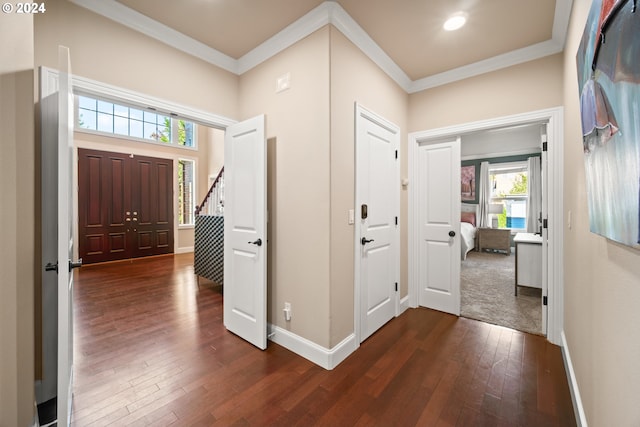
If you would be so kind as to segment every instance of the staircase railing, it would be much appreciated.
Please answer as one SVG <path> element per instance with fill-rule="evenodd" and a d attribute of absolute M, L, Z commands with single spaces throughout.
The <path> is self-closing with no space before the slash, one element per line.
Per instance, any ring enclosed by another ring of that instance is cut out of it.
<path fill-rule="evenodd" d="M 217 215 L 223 215 L 224 211 L 224 166 L 223 166 L 213 182 L 201 204 L 195 208 L 195 214 L 198 215 L 202 214 Z"/>

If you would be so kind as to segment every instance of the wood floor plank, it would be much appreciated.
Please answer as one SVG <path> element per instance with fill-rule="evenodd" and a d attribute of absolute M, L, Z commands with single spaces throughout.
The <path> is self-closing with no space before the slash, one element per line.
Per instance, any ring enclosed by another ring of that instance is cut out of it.
<path fill-rule="evenodd" d="M 75 271 L 75 369 L 73 426 L 343 426 L 347 425 L 364 426 L 569 426 L 576 425 L 560 349 L 540 337 L 423 308 L 408 310 L 368 338 L 355 353 L 329 372 L 271 342 L 263 352 L 224 329 L 222 288 L 211 284 L 198 286 L 192 265 L 192 254 L 184 254 L 93 266 Z"/>

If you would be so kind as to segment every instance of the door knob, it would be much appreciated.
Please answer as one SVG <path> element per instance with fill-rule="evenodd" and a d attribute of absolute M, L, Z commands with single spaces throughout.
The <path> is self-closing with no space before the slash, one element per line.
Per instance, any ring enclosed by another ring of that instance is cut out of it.
<path fill-rule="evenodd" d="M 361 243 L 362 245 L 366 245 L 366 244 L 374 241 L 374 239 L 367 239 L 364 237 L 361 238 Z"/>
<path fill-rule="evenodd" d="M 82 266 L 83 262 L 82 258 L 81 258 L 74 262 L 70 260 L 69 261 L 69 272 L 73 271 L 72 270 L 72 269 L 79 268 Z"/>
<path fill-rule="evenodd" d="M 449 231 L 448 235 L 451 237 L 455 237 L 456 234 L 455 231 L 451 230 L 452 231 Z"/>
<path fill-rule="evenodd" d="M 253 244 L 259 246 L 263 245 L 262 244 L 262 241 L 259 237 L 258 239 L 252 242 L 248 242 L 249 244 Z"/>

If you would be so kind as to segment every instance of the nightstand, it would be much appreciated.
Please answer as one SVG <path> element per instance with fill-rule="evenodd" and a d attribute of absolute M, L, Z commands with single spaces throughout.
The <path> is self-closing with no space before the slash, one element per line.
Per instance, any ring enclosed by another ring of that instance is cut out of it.
<path fill-rule="evenodd" d="M 516 251 L 515 288 L 515 294 L 517 297 L 518 286 L 524 286 L 538 288 L 542 288 L 542 236 L 530 233 L 517 233 L 514 239 Z"/>
<path fill-rule="evenodd" d="M 506 255 L 510 255 L 511 251 L 510 238 L 511 232 L 509 229 L 487 228 L 477 228 L 477 245 L 480 252 L 484 249 L 492 249 L 506 252 Z"/>

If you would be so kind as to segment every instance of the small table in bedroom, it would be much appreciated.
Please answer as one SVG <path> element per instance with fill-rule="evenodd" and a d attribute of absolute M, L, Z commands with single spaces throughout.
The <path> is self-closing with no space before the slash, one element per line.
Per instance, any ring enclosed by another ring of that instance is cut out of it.
<path fill-rule="evenodd" d="M 517 297 L 518 286 L 524 286 L 538 288 L 542 288 L 542 236 L 531 233 L 517 233 L 514 238 L 515 248 L 515 294 Z"/>
<path fill-rule="evenodd" d="M 508 256 L 511 252 L 510 241 L 511 232 L 509 229 L 487 228 L 477 228 L 477 241 L 478 251 L 482 252 L 485 249 L 489 249 L 505 251 Z"/>

